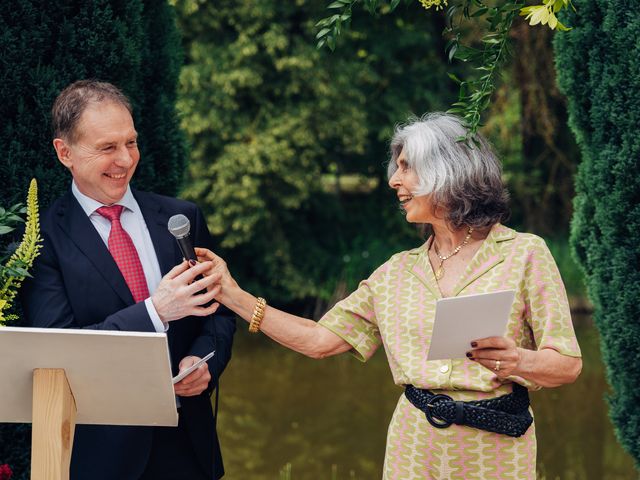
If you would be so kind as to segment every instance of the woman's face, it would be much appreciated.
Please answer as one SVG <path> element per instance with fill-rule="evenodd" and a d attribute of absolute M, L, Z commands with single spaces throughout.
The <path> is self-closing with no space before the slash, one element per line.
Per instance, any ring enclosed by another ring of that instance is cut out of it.
<path fill-rule="evenodd" d="M 416 195 L 412 194 L 418 189 L 419 180 L 415 171 L 406 163 L 404 149 L 398 157 L 396 161 L 397 169 L 389 181 L 389 185 L 396 191 L 401 208 L 405 211 L 406 215 L 407 221 L 414 223 L 432 223 L 435 219 L 433 205 L 430 200 L 430 195 Z"/>

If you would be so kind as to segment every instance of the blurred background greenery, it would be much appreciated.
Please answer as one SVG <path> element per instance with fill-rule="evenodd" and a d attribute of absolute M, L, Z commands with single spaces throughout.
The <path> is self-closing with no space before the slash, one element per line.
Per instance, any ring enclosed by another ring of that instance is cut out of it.
<path fill-rule="evenodd" d="M 202 206 L 225 258 L 242 285 L 269 298 L 271 303 L 317 316 L 395 252 L 421 243 L 420 235 L 399 215 L 394 194 L 386 183 L 387 144 L 395 125 L 430 111 L 445 110 L 457 97 L 457 85 L 446 77 L 447 70 L 463 74 L 464 65 L 447 63 L 443 47 L 444 16 L 425 11 L 417 1 L 376 17 L 357 15 L 334 53 L 315 48 L 316 22 L 325 14 L 326 1 L 241 0 L 210 2 L 175 0 L 186 62 L 180 76 L 178 111 L 192 151 L 183 195 Z M 585 293 L 567 247 L 574 172 L 580 156 L 566 124 L 565 101 L 556 88 L 549 29 L 533 29 L 520 20 L 512 32 L 517 54 L 507 69 L 483 130 L 503 157 L 505 177 L 511 191 L 513 212 L 509 225 L 548 237 L 573 295 Z M 471 29 L 464 34 L 472 37 L 479 33 Z"/>

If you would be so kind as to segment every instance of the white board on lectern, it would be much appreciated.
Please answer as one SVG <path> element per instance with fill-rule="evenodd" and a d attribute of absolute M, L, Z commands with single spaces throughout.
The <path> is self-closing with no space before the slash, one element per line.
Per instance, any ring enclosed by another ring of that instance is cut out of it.
<path fill-rule="evenodd" d="M 140 425 L 176 426 L 178 420 L 166 334 L 159 333 L 85 330 L 0 327 L 0 423 L 30 423 L 32 419 L 32 400 L 33 370 L 39 368 L 59 368 L 65 370 L 77 408 L 76 424 Z"/>

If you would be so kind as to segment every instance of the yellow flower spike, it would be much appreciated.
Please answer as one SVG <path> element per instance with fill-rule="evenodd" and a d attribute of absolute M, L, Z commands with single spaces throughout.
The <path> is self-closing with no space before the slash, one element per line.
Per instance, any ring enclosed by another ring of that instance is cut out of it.
<path fill-rule="evenodd" d="M 21 268 L 27 270 L 31 268 L 36 257 L 38 256 L 42 240 L 40 233 L 39 214 L 39 210 L 37 200 L 37 182 L 32 178 L 27 197 L 27 216 L 24 235 L 20 244 L 16 250 L 6 263 L 5 268 Z M 24 276 L 9 276 L 2 279 L 4 283 L 0 289 L 0 326 L 6 322 L 2 311 L 9 308 L 16 295 L 21 282 L 24 280 Z"/>

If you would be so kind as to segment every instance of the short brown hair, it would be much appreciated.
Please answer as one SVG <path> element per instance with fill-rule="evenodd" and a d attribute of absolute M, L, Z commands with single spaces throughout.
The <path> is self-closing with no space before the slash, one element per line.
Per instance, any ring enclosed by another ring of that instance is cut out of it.
<path fill-rule="evenodd" d="M 77 81 L 66 87 L 57 97 L 51 110 L 53 138 L 62 138 L 73 144 L 77 139 L 78 133 L 77 128 L 81 115 L 90 104 L 108 101 L 123 105 L 132 114 L 130 101 L 122 91 L 113 84 L 92 79 Z"/>

